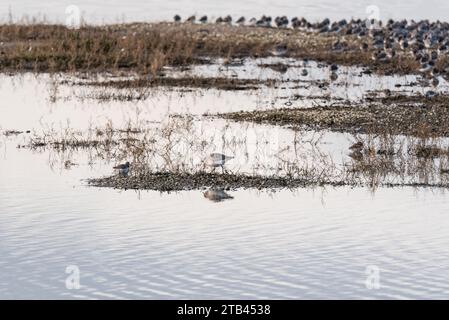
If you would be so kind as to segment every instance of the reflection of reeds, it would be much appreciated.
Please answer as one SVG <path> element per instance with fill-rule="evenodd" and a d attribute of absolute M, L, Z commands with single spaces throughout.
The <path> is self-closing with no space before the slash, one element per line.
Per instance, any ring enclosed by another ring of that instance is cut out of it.
<path fill-rule="evenodd" d="M 449 176 L 445 173 L 448 168 L 449 152 L 446 139 L 442 138 L 422 138 L 386 135 L 378 136 L 369 135 L 358 139 L 364 146 L 357 150 L 358 155 L 345 163 L 347 176 L 346 179 L 357 180 L 374 188 L 386 184 L 400 184 L 407 185 L 412 184 L 443 186 L 449 186 Z"/>

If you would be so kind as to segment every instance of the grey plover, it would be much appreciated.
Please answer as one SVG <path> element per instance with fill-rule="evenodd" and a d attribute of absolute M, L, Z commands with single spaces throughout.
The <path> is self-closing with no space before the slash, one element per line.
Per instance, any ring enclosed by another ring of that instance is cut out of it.
<path fill-rule="evenodd" d="M 286 16 L 278 17 L 280 16 L 276 17 L 274 21 L 277 27 L 280 28 L 284 28 L 288 26 L 289 21 L 287 17 Z"/>
<path fill-rule="evenodd" d="M 253 17 L 249 20 L 249 26 L 256 26 L 257 22 L 257 19 Z"/>
<path fill-rule="evenodd" d="M 120 164 L 116 166 L 113 167 L 113 169 L 117 170 L 120 175 L 124 175 L 124 176 L 128 175 L 130 167 L 130 163 L 128 161 L 124 164 Z"/>
<path fill-rule="evenodd" d="M 229 15 L 227 15 L 227 16 L 223 18 L 223 22 L 226 23 L 231 24 L 232 22 L 232 17 Z"/>
<path fill-rule="evenodd" d="M 418 70 L 422 73 L 424 73 L 431 72 L 433 70 L 435 62 L 432 60 L 428 62 L 424 62 L 421 64 L 421 68 Z"/>
<path fill-rule="evenodd" d="M 270 16 L 266 17 L 268 16 L 263 15 L 256 23 L 256 26 L 263 27 L 271 27 L 271 22 L 272 20 Z"/>
<path fill-rule="evenodd" d="M 222 167 L 222 171 L 224 171 L 224 166 L 227 161 L 232 159 L 235 157 L 231 156 L 227 156 L 223 154 L 219 153 L 212 153 L 206 158 L 205 163 L 207 166 L 213 168 L 214 170 L 218 167 Z"/>

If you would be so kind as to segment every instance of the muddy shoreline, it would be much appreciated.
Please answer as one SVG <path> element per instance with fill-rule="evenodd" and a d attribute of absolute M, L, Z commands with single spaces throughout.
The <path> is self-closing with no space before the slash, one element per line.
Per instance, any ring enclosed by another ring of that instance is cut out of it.
<path fill-rule="evenodd" d="M 87 180 L 89 186 L 125 189 L 168 191 L 197 190 L 208 188 L 214 188 L 227 190 L 244 189 L 268 189 L 295 188 L 311 186 L 325 185 L 340 186 L 346 184 L 342 182 L 316 182 L 298 178 L 274 177 L 253 176 L 240 174 L 221 174 L 201 172 L 191 173 L 159 172 L 154 173 L 149 173 L 132 175 L 128 177 L 122 177 L 119 175 L 115 175 L 107 177 Z"/>
<path fill-rule="evenodd" d="M 364 103 L 360 105 L 351 106 L 337 105 L 332 106 L 289 109 L 285 108 L 272 110 L 238 112 L 218 114 L 216 116 L 225 119 L 250 122 L 301 128 L 309 130 L 327 130 L 357 134 L 386 134 L 418 136 L 434 136 L 449 137 L 449 129 L 447 125 L 449 121 L 449 104 L 435 102 L 429 103 L 430 99 L 424 104 L 416 103 L 420 101 L 407 96 L 407 98 L 398 98 L 410 103 L 403 104 L 390 103 L 385 105 Z"/>
<path fill-rule="evenodd" d="M 288 189 L 292 190 L 300 188 L 312 187 L 340 187 L 344 186 L 355 187 L 405 187 L 428 188 L 448 188 L 449 184 L 445 183 L 394 183 L 388 182 L 379 184 L 374 186 L 366 182 L 344 181 L 317 181 L 299 178 L 275 177 L 254 176 L 239 174 L 219 174 L 202 172 L 190 173 L 158 172 L 153 173 L 139 174 L 124 177 L 119 175 L 115 175 L 98 178 L 94 178 L 86 180 L 88 186 L 92 187 L 109 188 L 124 190 L 148 190 L 164 192 L 179 191 L 202 190 L 210 189 L 215 190 L 223 190 L 227 191 L 232 190 L 246 189 L 265 190 L 277 190 Z"/>

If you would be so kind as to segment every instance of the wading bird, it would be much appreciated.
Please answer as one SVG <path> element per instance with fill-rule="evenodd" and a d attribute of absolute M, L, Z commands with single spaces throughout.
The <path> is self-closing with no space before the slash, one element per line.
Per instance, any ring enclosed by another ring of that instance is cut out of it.
<path fill-rule="evenodd" d="M 120 175 L 127 176 L 129 172 L 130 164 L 129 162 L 124 163 L 126 164 L 121 164 L 113 167 L 113 169 L 117 170 Z"/>
<path fill-rule="evenodd" d="M 213 168 L 214 171 L 216 169 L 214 168 L 220 167 L 222 168 L 222 172 L 224 172 L 224 164 L 229 160 L 233 159 L 235 157 L 231 156 L 227 156 L 223 154 L 217 153 L 212 153 L 206 158 L 205 162 L 207 166 Z"/>

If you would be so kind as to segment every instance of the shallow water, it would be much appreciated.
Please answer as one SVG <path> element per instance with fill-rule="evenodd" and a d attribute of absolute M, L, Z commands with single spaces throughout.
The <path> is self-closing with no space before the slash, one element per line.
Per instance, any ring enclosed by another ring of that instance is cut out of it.
<path fill-rule="evenodd" d="M 78 179 L 110 170 L 108 166 L 80 164 L 69 170 L 49 169 L 47 154 L 31 154 L 27 151 L 7 150 L 0 159 L 0 232 L 1 250 L 0 297 L 8 298 L 236 298 L 447 298 L 449 291 L 448 267 L 449 254 L 447 194 L 441 191 L 415 190 L 410 188 L 378 189 L 374 195 L 367 189 L 333 188 L 276 192 L 230 191 L 232 199 L 217 203 L 208 200 L 198 191 L 170 193 L 122 191 L 88 188 Z M 80 289 L 67 290 L 65 268 L 75 264 L 80 270 Z M 374 266 L 380 269 L 380 289 L 366 288 L 366 269 Z"/>
<path fill-rule="evenodd" d="M 37 130 L 55 127 L 64 128 L 68 126 L 79 129 L 103 125 L 109 121 L 118 126 L 141 120 L 159 122 L 174 114 L 198 115 L 279 108 L 306 107 L 336 103 L 359 102 L 369 94 L 387 90 L 404 94 L 424 94 L 428 89 L 444 94 L 449 93 L 449 85 L 441 76 L 438 87 L 416 83 L 422 79 L 414 75 L 402 76 L 383 76 L 362 74 L 363 68 L 355 67 L 339 67 L 337 80 L 329 81 L 329 67 L 312 61 L 306 63 L 300 60 L 281 58 L 245 59 L 242 65 L 234 66 L 224 66 L 221 60 L 208 65 L 193 66 L 190 70 L 182 72 L 176 69 L 165 69 L 166 75 L 172 77 L 219 77 L 245 79 L 276 80 L 280 83 L 273 87 L 262 87 L 256 90 L 226 91 L 215 89 L 195 89 L 177 88 L 169 90 L 162 88 L 150 90 L 149 97 L 143 100 L 125 101 L 107 101 L 102 103 L 92 97 L 99 93 L 117 92 L 117 89 L 91 88 L 71 83 L 84 82 L 77 78 L 68 78 L 62 75 L 51 76 L 46 74 L 36 75 L 26 73 L 19 76 L 0 75 L 0 120 L 0 130 Z M 263 64 L 275 64 L 281 63 L 291 66 L 284 74 L 259 66 Z M 300 71 L 305 68 L 309 71 L 307 76 L 302 76 Z M 118 80 L 106 77 L 105 79 Z"/>
<path fill-rule="evenodd" d="M 449 291 L 449 252 L 447 191 L 439 189 L 381 188 L 375 190 L 347 187 L 286 190 L 274 192 L 249 190 L 227 191 L 232 198 L 219 202 L 211 201 L 203 195 L 204 190 L 167 193 L 124 191 L 87 187 L 84 179 L 111 174 L 116 158 L 107 154 L 98 155 L 81 150 L 62 153 L 46 150 L 17 149 L 17 145 L 26 144 L 30 136 L 53 129 L 62 133 L 67 127 L 82 130 L 112 122 L 117 128 L 131 123 L 157 128 L 174 114 L 191 114 L 201 130 L 192 131 L 216 148 L 242 153 L 246 145 L 232 149 L 229 140 L 236 136 L 241 138 L 248 132 L 260 132 L 256 137 L 259 142 L 272 141 L 276 133 L 277 149 L 284 149 L 294 140 L 294 132 L 285 128 L 231 123 L 221 120 L 201 120 L 202 113 L 262 109 L 278 104 L 277 98 L 286 91 L 224 92 L 213 90 L 196 90 L 192 92 L 157 90 L 145 101 L 99 103 L 92 99 L 78 99 L 89 90 L 83 87 L 57 86 L 57 100 L 52 102 L 55 87 L 47 76 L 25 75 L 21 77 L 2 76 L 0 87 L 0 130 L 32 130 L 16 136 L 0 137 L 0 298 L 163 298 L 213 299 L 218 298 L 253 299 L 264 298 L 386 298 L 390 299 L 421 298 L 447 298 Z M 299 159 L 305 164 L 311 147 L 342 161 L 352 140 L 351 135 L 327 133 L 314 144 L 314 133 L 301 131 Z M 274 157 L 269 153 L 266 158 L 256 159 L 249 157 L 230 165 L 229 170 L 250 171 Z M 80 269 L 80 289 L 66 289 L 66 267 L 74 265 Z M 389 87 L 399 79 L 369 79 L 361 87 L 367 89 Z M 379 289 L 369 289 L 367 271 L 374 269 L 380 272 Z M 66 168 L 66 159 L 77 164 Z M 287 160 L 293 154 L 290 149 L 286 154 Z M 318 69 L 316 77 L 325 77 Z"/>

